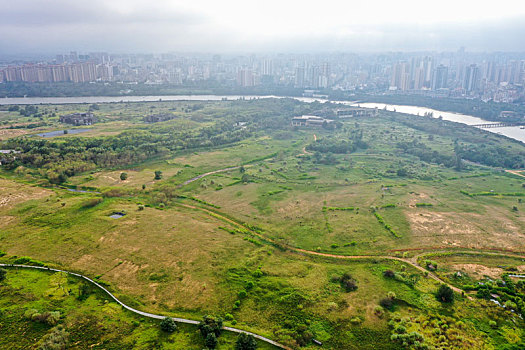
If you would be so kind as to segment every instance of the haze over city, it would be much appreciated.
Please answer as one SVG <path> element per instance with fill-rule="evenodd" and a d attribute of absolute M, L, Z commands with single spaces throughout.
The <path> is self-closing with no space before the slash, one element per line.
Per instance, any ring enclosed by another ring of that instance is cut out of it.
<path fill-rule="evenodd" d="M 346 2 L 331 0 L 313 4 L 301 1 L 258 1 L 254 2 L 197 0 L 193 1 L 160 1 L 150 2 L 142 0 L 122 1 L 78 1 L 54 0 L 43 2 L 31 0 L 12 1 L 0 0 L 0 55 L 49 53 L 72 50 L 97 51 L 101 50 L 119 53 L 156 52 L 270 52 L 393 51 L 457 50 L 462 45 L 473 51 L 524 51 L 525 44 L 523 40 L 525 9 L 521 1 L 505 0 L 496 3 L 481 1 L 456 1 L 424 2 L 412 0 Z"/>

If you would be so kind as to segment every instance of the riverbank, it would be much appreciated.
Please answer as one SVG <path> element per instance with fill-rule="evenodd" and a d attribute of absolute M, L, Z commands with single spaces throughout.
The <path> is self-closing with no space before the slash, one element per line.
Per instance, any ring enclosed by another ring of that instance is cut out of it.
<path fill-rule="evenodd" d="M 80 97 L 39 97 L 5 98 L 0 99 L 0 105 L 24 105 L 47 104 L 85 104 L 108 103 L 143 102 L 170 101 L 203 101 L 242 100 L 274 98 L 292 98 L 302 102 L 310 103 L 315 102 L 325 103 L 330 102 L 363 107 L 370 108 L 386 109 L 391 111 L 422 116 L 426 113 L 432 113 L 433 117 L 441 117 L 445 120 L 471 125 L 488 123 L 491 121 L 477 117 L 460 113 L 437 110 L 428 107 L 390 104 L 369 102 L 357 104 L 355 101 L 333 100 L 329 100 L 324 98 L 308 97 L 296 97 L 277 95 L 213 95 L 161 95 L 139 96 L 102 96 Z M 490 132 L 503 135 L 512 139 L 525 143 L 525 131 L 518 126 L 514 127 L 507 127 L 487 129 Z"/>

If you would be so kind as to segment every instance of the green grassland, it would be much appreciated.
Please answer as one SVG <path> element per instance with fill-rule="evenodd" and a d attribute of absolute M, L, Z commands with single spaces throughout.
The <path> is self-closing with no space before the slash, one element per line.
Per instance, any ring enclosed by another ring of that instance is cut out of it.
<path fill-rule="evenodd" d="M 46 335 L 53 332 L 58 326 L 35 320 L 31 320 L 28 316 L 32 310 L 40 313 L 51 312 L 59 312 L 58 324 L 64 327 L 69 334 L 69 349 L 200 349 L 204 346 L 196 326 L 181 324 L 176 332 L 169 334 L 160 330 L 158 321 L 136 316 L 126 311 L 97 289 L 90 286 L 80 279 L 60 273 L 52 273 L 19 269 L 9 269 L 9 280 L 2 285 L 0 303 L 1 307 L 0 322 L 2 333 L 0 340 L 0 347 L 7 349 L 31 349 Z M 231 349 L 235 341 L 235 336 L 227 332 L 220 336 L 219 349 Z M 86 289 L 83 299 L 79 301 L 80 290 L 84 285 Z M 261 342 L 260 349 L 272 349 Z"/>
<path fill-rule="evenodd" d="M 291 128 L 290 117 L 301 114 L 328 113 L 334 106 L 319 103 L 305 104 L 291 100 L 256 100 L 250 101 L 117 103 L 99 104 L 94 111 L 100 120 L 89 132 L 44 140 L 19 135 L 68 128 L 57 121 L 60 114 L 87 110 L 89 105 L 40 106 L 41 116 L 24 117 L 15 112 L 1 113 L 3 149 L 15 148 L 24 151 L 0 170 L 0 249 L 6 253 L 0 260 L 11 263 L 24 256 L 67 270 L 76 271 L 104 282 L 124 303 L 144 311 L 194 319 L 210 314 L 226 318 L 225 324 L 261 334 L 293 348 L 316 348 L 314 338 L 330 349 L 425 349 L 460 349 L 464 348 L 495 349 L 523 345 L 523 320 L 507 309 L 475 297 L 476 291 L 466 290 L 468 297 L 457 294 L 453 304 L 441 304 L 433 295 L 440 283 L 415 268 L 429 258 L 437 263 L 436 277 L 458 289 L 485 280 L 487 271 L 493 280 L 504 278 L 505 270 L 496 266 L 513 265 L 518 273 L 525 271 L 525 264 L 508 254 L 525 255 L 525 177 L 505 172 L 498 162 L 515 169 L 525 157 L 525 145 L 488 132 L 439 120 L 380 111 L 376 117 L 340 119 L 336 128 Z M 0 327 L 6 345 L 29 331 L 27 347 L 37 343 L 50 329 L 23 318 L 26 309 L 61 310 L 60 324 L 70 333 L 71 343 L 80 348 L 103 341 L 100 348 L 152 348 L 202 348 L 203 341 L 193 327 L 183 326 L 173 335 L 163 334 L 153 321 L 141 320 L 95 292 L 83 302 L 69 296 L 46 295 L 53 276 L 42 271 L 9 271 L 1 289 L 2 317 L 18 326 Z M 150 124 L 143 123 L 143 115 L 172 113 L 174 120 Z M 445 253 L 462 251 L 499 252 L 506 255 L 429 255 L 438 250 Z M 347 272 L 357 284 L 357 290 L 347 292 L 337 280 Z M 78 319 L 84 314 L 97 335 L 83 335 Z M 233 348 L 234 335 L 220 335 L 220 348 Z M 391 311 L 378 305 L 391 292 L 396 293 Z M 14 124 L 38 122 L 44 125 L 29 129 L 8 129 Z M 495 152 L 496 156 L 474 163 L 475 152 Z M 413 331 L 425 340 L 402 340 Z M 384 278 L 384 270 L 394 270 L 396 278 Z M 127 214 L 118 220 L 108 217 L 117 211 Z M 79 282 L 68 279 L 74 294 Z M 452 277 L 463 270 L 464 282 Z M 162 171 L 162 179 L 154 179 L 154 171 Z M 72 192 L 67 189 L 84 189 L 92 192 Z M 329 257 L 328 254 L 360 258 Z M 511 297 L 520 296 L 519 286 Z M 199 175 L 214 172 L 191 182 Z"/>

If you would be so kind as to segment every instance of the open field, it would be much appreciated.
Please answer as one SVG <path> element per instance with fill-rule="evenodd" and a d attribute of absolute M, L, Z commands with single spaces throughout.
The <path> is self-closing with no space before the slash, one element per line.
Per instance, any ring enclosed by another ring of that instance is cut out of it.
<path fill-rule="evenodd" d="M 460 289 L 489 277 L 500 280 L 507 270 L 497 266 L 512 265 L 522 274 L 525 263 L 507 256 L 430 256 L 437 263 L 436 280 L 414 267 L 417 256 L 438 247 L 444 253 L 462 249 L 525 253 L 525 191 L 520 174 L 460 161 L 475 156 L 471 146 L 480 143 L 505 150 L 490 164 L 503 159 L 514 165 L 525 152 L 525 146 L 479 130 L 427 118 L 380 112 L 378 116 L 343 119 L 336 128 L 289 128 L 289 116 L 312 113 L 328 107 L 283 100 L 204 103 L 176 102 L 100 104 L 96 113 L 101 119 L 88 134 L 62 135 L 47 141 L 10 138 L 1 149 L 19 148 L 24 152 L 0 170 L 0 249 L 6 253 L 2 260 L 10 263 L 23 256 L 60 268 L 77 271 L 105 282 L 116 295 L 131 306 L 146 311 L 197 319 L 209 313 L 226 319 L 225 324 L 256 332 L 294 348 L 316 348 L 313 338 L 332 349 L 399 349 L 402 344 L 390 339 L 399 325 L 423 335 L 427 345 L 450 349 L 472 348 L 489 349 L 522 343 L 523 321 L 514 313 L 478 298 L 457 296 L 453 304 L 442 304 L 433 296 L 441 280 Z M 42 106 L 55 114 L 42 116 L 47 125 L 40 130 L 55 130 L 66 127 L 57 123 L 58 114 L 88 109 L 82 106 Z M 172 112 L 174 120 L 145 125 L 141 115 Z M 447 323 L 455 331 L 432 334 L 427 323 Z M 357 290 L 346 291 L 339 281 L 346 272 L 357 284 Z M 378 304 L 390 291 L 396 294 L 391 312 Z M 173 339 L 199 342 L 189 329 L 176 334 Z M 139 328 L 132 334 L 145 334 L 169 342 L 168 337 Z M 77 312 L 91 312 L 101 306 L 89 302 Z M 463 282 L 450 276 L 459 270 L 470 277 Z M 11 111 L 1 118 L 14 123 L 18 116 Z M 385 270 L 394 270 L 396 278 L 384 278 Z M 346 259 L 328 255 L 361 256 L 360 259 Z M 118 220 L 108 217 L 116 212 L 126 214 Z M 200 175 L 234 167 L 191 181 Z M 162 171 L 161 179 L 154 179 L 155 171 Z M 74 193 L 66 188 L 92 191 Z M 318 257 L 301 251 L 326 254 Z M 380 257 L 404 257 L 398 261 Z M 122 343 L 136 339 L 130 334 Z M 513 297 L 522 292 L 518 286 Z"/>
<path fill-rule="evenodd" d="M 51 324 L 31 320 L 26 316 L 31 309 L 41 313 L 48 312 L 59 312 L 60 322 L 69 334 L 69 349 L 194 349 L 201 349 L 203 344 L 196 326 L 180 324 L 178 331 L 168 334 L 161 331 L 158 321 L 136 316 L 126 311 L 99 291 L 77 278 L 56 273 L 48 273 L 41 271 L 31 271 L 20 269 L 8 269 L 9 281 L 2 286 L 0 304 L 2 308 L 0 319 L 1 328 L 0 347 L 12 349 L 30 349 L 45 335 L 52 333 L 56 328 Z M 236 336 L 226 331 L 219 339 L 218 349 L 231 349 Z M 88 287 L 84 300 L 78 300 L 80 289 L 84 286 Z M 268 345 L 260 343 L 260 349 L 273 349 Z"/>

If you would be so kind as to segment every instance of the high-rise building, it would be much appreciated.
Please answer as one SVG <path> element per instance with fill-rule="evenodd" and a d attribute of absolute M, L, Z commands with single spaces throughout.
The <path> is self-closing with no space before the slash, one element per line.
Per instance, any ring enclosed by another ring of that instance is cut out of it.
<path fill-rule="evenodd" d="M 521 83 L 522 69 L 522 61 L 514 61 L 516 60 L 509 62 L 509 68 L 508 66 L 509 72 L 509 77 L 508 82 L 512 84 L 517 84 Z"/>
<path fill-rule="evenodd" d="M 441 89 L 446 88 L 448 87 L 447 82 L 448 84 L 448 67 L 447 67 L 443 65 L 439 65 L 434 71 L 432 82 L 432 90 L 437 90 Z"/>
<path fill-rule="evenodd" d="M 254 86 L 254 80 L 253 71 L 250 69 L 242 68 L 238 70 L 237 80 L 237 84 L 244 87 L 249 87 Z"/>
<path fill-rule="evenodd" d="M 408 90 L 410 87 L 410 76 L 408 68 L 408 64 L 405 62 L 399 62 L 394 65 L 393 69 L 391 82 L 390 86 L 396 88 L 400 90 Z"/>
<path fill-rule="evenodd" d="M 465 73 L 465 77 L 463 83 L 463 89 L 467 92 L 471 92 L 475 91 L 479 88 L 479 84 L 481 77 L 480 70 L 479 68 L 476 64 L 472 64 L 466 68 Z"/>
<path fill-rule="evenodd" d="M 413 87 L 416 90 L 420 90 L 424 88 L 425 84 L 425 75 L 426 77 L 425 71 L 423 67 L 417 67 L 414 72 L 414 76 Z"/>
<path fill-rule="evenodd" d="M 304 67 L 297 67 L 295 70 L 295 81 L 294 83 L 295 87 L 301 88 L 305 87 L 305 71 Z"/>
<path fill-rule="evenodd" d="M 262 75 L 270 76 L 273 75 L 273 61 L 270 59 L 266 59 L 263 61 L 262 68 L 262 72 L 261 70 Z"/>

